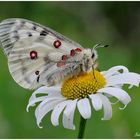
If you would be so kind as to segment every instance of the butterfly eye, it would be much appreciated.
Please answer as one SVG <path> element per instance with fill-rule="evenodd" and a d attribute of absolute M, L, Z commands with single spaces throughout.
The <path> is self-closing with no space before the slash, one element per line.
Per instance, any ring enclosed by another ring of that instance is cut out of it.
<path fill-rule="evenodd" d="M 92 58 L 94 58 L 95 54 L 93 53 L 91 57 Z"/>

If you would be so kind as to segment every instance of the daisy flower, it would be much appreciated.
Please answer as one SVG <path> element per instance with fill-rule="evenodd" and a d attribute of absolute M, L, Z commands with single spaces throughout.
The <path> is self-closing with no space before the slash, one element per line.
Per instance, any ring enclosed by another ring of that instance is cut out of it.
<path fill-rule="evenodd" d="M 62 112 L 63 114 L 62 121 L 64 128 L 73 129 L 75 129 L 74 120 L 74 112 L 77 107 L 80 114 L 84 119 L 89 119 L 91 116 L 93 108 L 96 111 L 103 109 L 104 113 L 102 120 L 107 120 L 111 119 L 112 115 L 112 104 L 110 100 L 111 97 L 114 97 L 124 105 L 124 107 L 119 109 L 124 109 L 128 104 L 131 100 L 131 99 L 127 92 L 122 89 L 122 88 L 124 84 L 128 84 L 130 89 L 134 86 L 139 86 L 140 80 L 140 75 L 132 72 L 129 72 L 127 68 L 123 66 L 115 66 L 106 71 L 100 72 L 96 70 L 69 79 L 64 81 L 62 84 L 63 85 L 50 87 L 45 86 L 41 87 L 34 92 L 30 98 L 29 101 L 27 108 L 27 112 L 29 109 L 29 107 L 33 106 L 37 103 L 39 102 L 39 104 L 36 109 L 35 112 L 35 116 L 37 121 L 37 125 L 41 128 L 40 124 L 44 116 L 48 114 L 51 110 L 52 111 L 51 116 L 51 121 L 54 126 L 58 126 L 59 124 L 59 117 Z"/>

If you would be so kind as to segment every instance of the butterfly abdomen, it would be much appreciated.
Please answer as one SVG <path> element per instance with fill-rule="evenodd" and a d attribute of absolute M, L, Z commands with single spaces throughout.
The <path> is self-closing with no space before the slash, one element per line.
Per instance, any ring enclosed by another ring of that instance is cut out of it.
<path fill-rule="evenodd" d="M 78 75 L 81 73 L 80 66 L 81 65 L 77 65 L 75 66 L 74 64 L 70 66 L 66 65 L 68 66 L 63 66 L 66 68 L 61 67 L 63 68 L 59 68 L 59 70 L 57 70 L 57 71 L 53 73 L 52 71 L 52 73 L 50 72 L 45 78 L 47 82 L 48 86 L 52 86 L 58 84 L 59 84 L 65 80 Z"/>

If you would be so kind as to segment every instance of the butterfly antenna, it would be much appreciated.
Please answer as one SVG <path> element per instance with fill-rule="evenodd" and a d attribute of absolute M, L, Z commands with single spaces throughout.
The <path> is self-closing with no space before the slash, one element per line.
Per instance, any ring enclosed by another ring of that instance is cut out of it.
<path fill-rule="evenodd" d="M 105 48 L 109 46 L 110 45 L 108 45 L 97 44 L 93 46 L 94 49 L 101 48 Z"/>
<path fill-rule="evenodd" d="M 107 45 L 97 44 L 93 46 L 93 48 L 94 50 L 98 48 L 105 48 L 109 46 L 110 45 Z M 94 65 L 96 64 L 95 62 L 92 66 L 93 74 L 95 80 L 95 84 L 97 84 L 97 80 L 95 76 L 95 72 L 94 69 L 95 71 Z"/>
<path fill-rule="evenodd" d="M 110 45 L 107 45 L 97 44 L 93 46 L 93 48 L 94 50 L 98 48 L 105 48 L 109 46 Z M 96 63 L 95 63 L 92 65 L 93 75 L 95 79 L 96 80 L 95 74 L 94 69 L 95 71 L 94 66 Z M 98 81 L 96 81 L 96 82 L 97 82 Z"/>

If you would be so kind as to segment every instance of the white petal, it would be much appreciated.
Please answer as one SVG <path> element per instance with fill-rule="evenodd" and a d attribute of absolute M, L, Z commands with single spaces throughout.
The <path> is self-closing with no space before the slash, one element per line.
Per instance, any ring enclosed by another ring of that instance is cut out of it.
<path fill-rule="evenodd" d="M 88 96 L 91 98 L 92 104 L 95 110 L 97 111 L 101 109 L 102 109 L 102 101 L 98 95 L 99 94 L 93 94 Z"/>
<path fill-rule="evenodd" d="M 123 73 L 125 73 L 129 72 L 127 68 L 124 66 L 115 66 L 111 68 L 107 71 L 103 72 L 104 76 L 107 78 L 113 75 L 118 73 L 120 71 L 118 70 L 123 70 L 122 74 Z"/>
<path fill-rule="evenodd" d="M 51 121 L 54 126 L 60 125 L 59 124 L 59 117 L 61 113 L 65 107 L 67 103 L 67 101 L 64 101 L 55 106 L 52 112 L 51 117 Z"/>
<path fill-rule="evenodd" d="M 55 100 L 64 100 L 66 99 L 60 96 L 60 97 L 53 96 L 55 97 L 50 96 L 52 97 L 48 97 L 39 104 L 40 109 L 41 108 L 45 105 L 47 104 L 45 103 Z"/>
<path fill-rule="evenodd" d="M 42 106 L 41 102 L 36 109 L 35 111 L 35 115 L 37 120 L 37 125 L 39 126 L 40 123 L 43 117 L 49 112 L 59 103 L 63 101 L 63 99 L 52 98 L 48 98 L 50 99 L 47 99 L 47 102 L 45 99 L 45 103 L 44 101 Z"/>
<path fill-rule="evenodd" d="M 52 86 L 50 87 L 44 86 L 39 88 L 35 91 L 34 92 L 33 94 L 35 95 L 39 93 L 44 93 L 48 94 L 59 93 L 61 92 L 61 87 L 57 86 Z"/>
<path fill-rule="evenodd" d="M 41 94 L 42 96 L 42 93 L 49 95 L 48 94 L 51 96 L 55 96 L 53 95 L 57 96 L 55 95 L 60 95 L 60 87 L 59 86 L 55 86 L 51 87 L 44 86 L 39 88 L 35 91 L 34 91 L 32 95 L 29 100 L 29 104 L 30 102 L 34 102 L 38 97 L 36 97 L 37 94 Z M 44 95 L 43 94 L 43 96 L 44 96 Z"/>
<path fill-rule="evenodd" d="M 48 88 L 47 86 L 46 86 L 44 86 L 39 88 L 33 93 L 48 93 L 46 92 Z M 55 87 L 52 88 L 55 89 Z"/>
<path fill-rule="evenodd" d="M 35 111 L 35 115 L 37 119 L 38 115 L 39 113 L 40 115 L 40 111 L 41 112 L 43 107 L 48 103 L 55 100 L 63 100 L 63 99 L 56 97 L 47 97 L 46 99 L 41 102 L 38 106 Z"/>
<path fill-rule="evenodd" d="M 78 109 L 81 115 L 84 119 L 87 119 L 91 117 L 91 107 L 88 99 L 86 98 L 82 99 L 80 99 L 77 104 Z"/>
<path fill-rule="evenodd" d="M 140 75 L 139 75 L 135 73 L 125 73 L 121 74 L 109 77 L 107 80 L 107 85 L 105 86 L 112 86 L 120 84 L 128 84 L 138 86 L 140 82 Z"/>
<path fill-rule="evenodd" d="M 114 71 L 118 71 L 122 70 L 124 71 L 121 73 L 129 72 L 128 68 L 127 70 L 127 67 L 120 65 L 119 66 L 115 66 L 109 69 L 108 72 L 111 71 L 109 72 Z"/>
<path fill-rule="evenodd" d="M 117 84 L 119 85 L 115 85 L 112 87 L 118 88 L 122 88 L 123 86 L 123 84 Z"/>
<path fill-rule="evenodd" d="M 63 116 L 63 124 L 64 128 L 66 128 L 75 130 L 75 125 L 73 123 L 74 118 L 74 114 L 76 107 L 77 100 L 78 99 L 74 100 L 68 103 L 64 111 Z"/>
<path fill-rule="evenodd" d="M 111 119 L 112 115 L 112 109 L 111 104 L 107 97 L 99 93 L 97 93 L 100 97 L 102 101 L 104 112 L 104 118 L 103 116 L 102 120 L 107 120 Z"/>
<path fill-rule="evenodd" d="M 29 102 L 33 102 L 31 101 L 36 100 L 36 94 L 41 94 L 46 92 L 43 92 L 47 90 L 45 90 L 46 88 L 46 86 L 44 86 L 37 89 L 37 90 L 33 92 L 32 96 L 30 97 Z"/>
<path fill-rule="evenodd" d="M 38 102 L 45 100 L 47 97 L 48 96 L 42 96 L 44 97 L 40 97 L 30 100 L 27 106 L 26 111 L 29 112 L 29 107 L 33 106 Z"/>
<path fill-rule="evenodd" d="M 103 93 L 105 93 L 111 95 L 115 97 L 125 105 L 127 105 L 131 100 L 130 95 L 129 97 L 128 93 L 121 89 L 120 88 L 106 87 L 107 88 L 103 88 L 99 90 L 98 91 L 98 92 Z"/>

